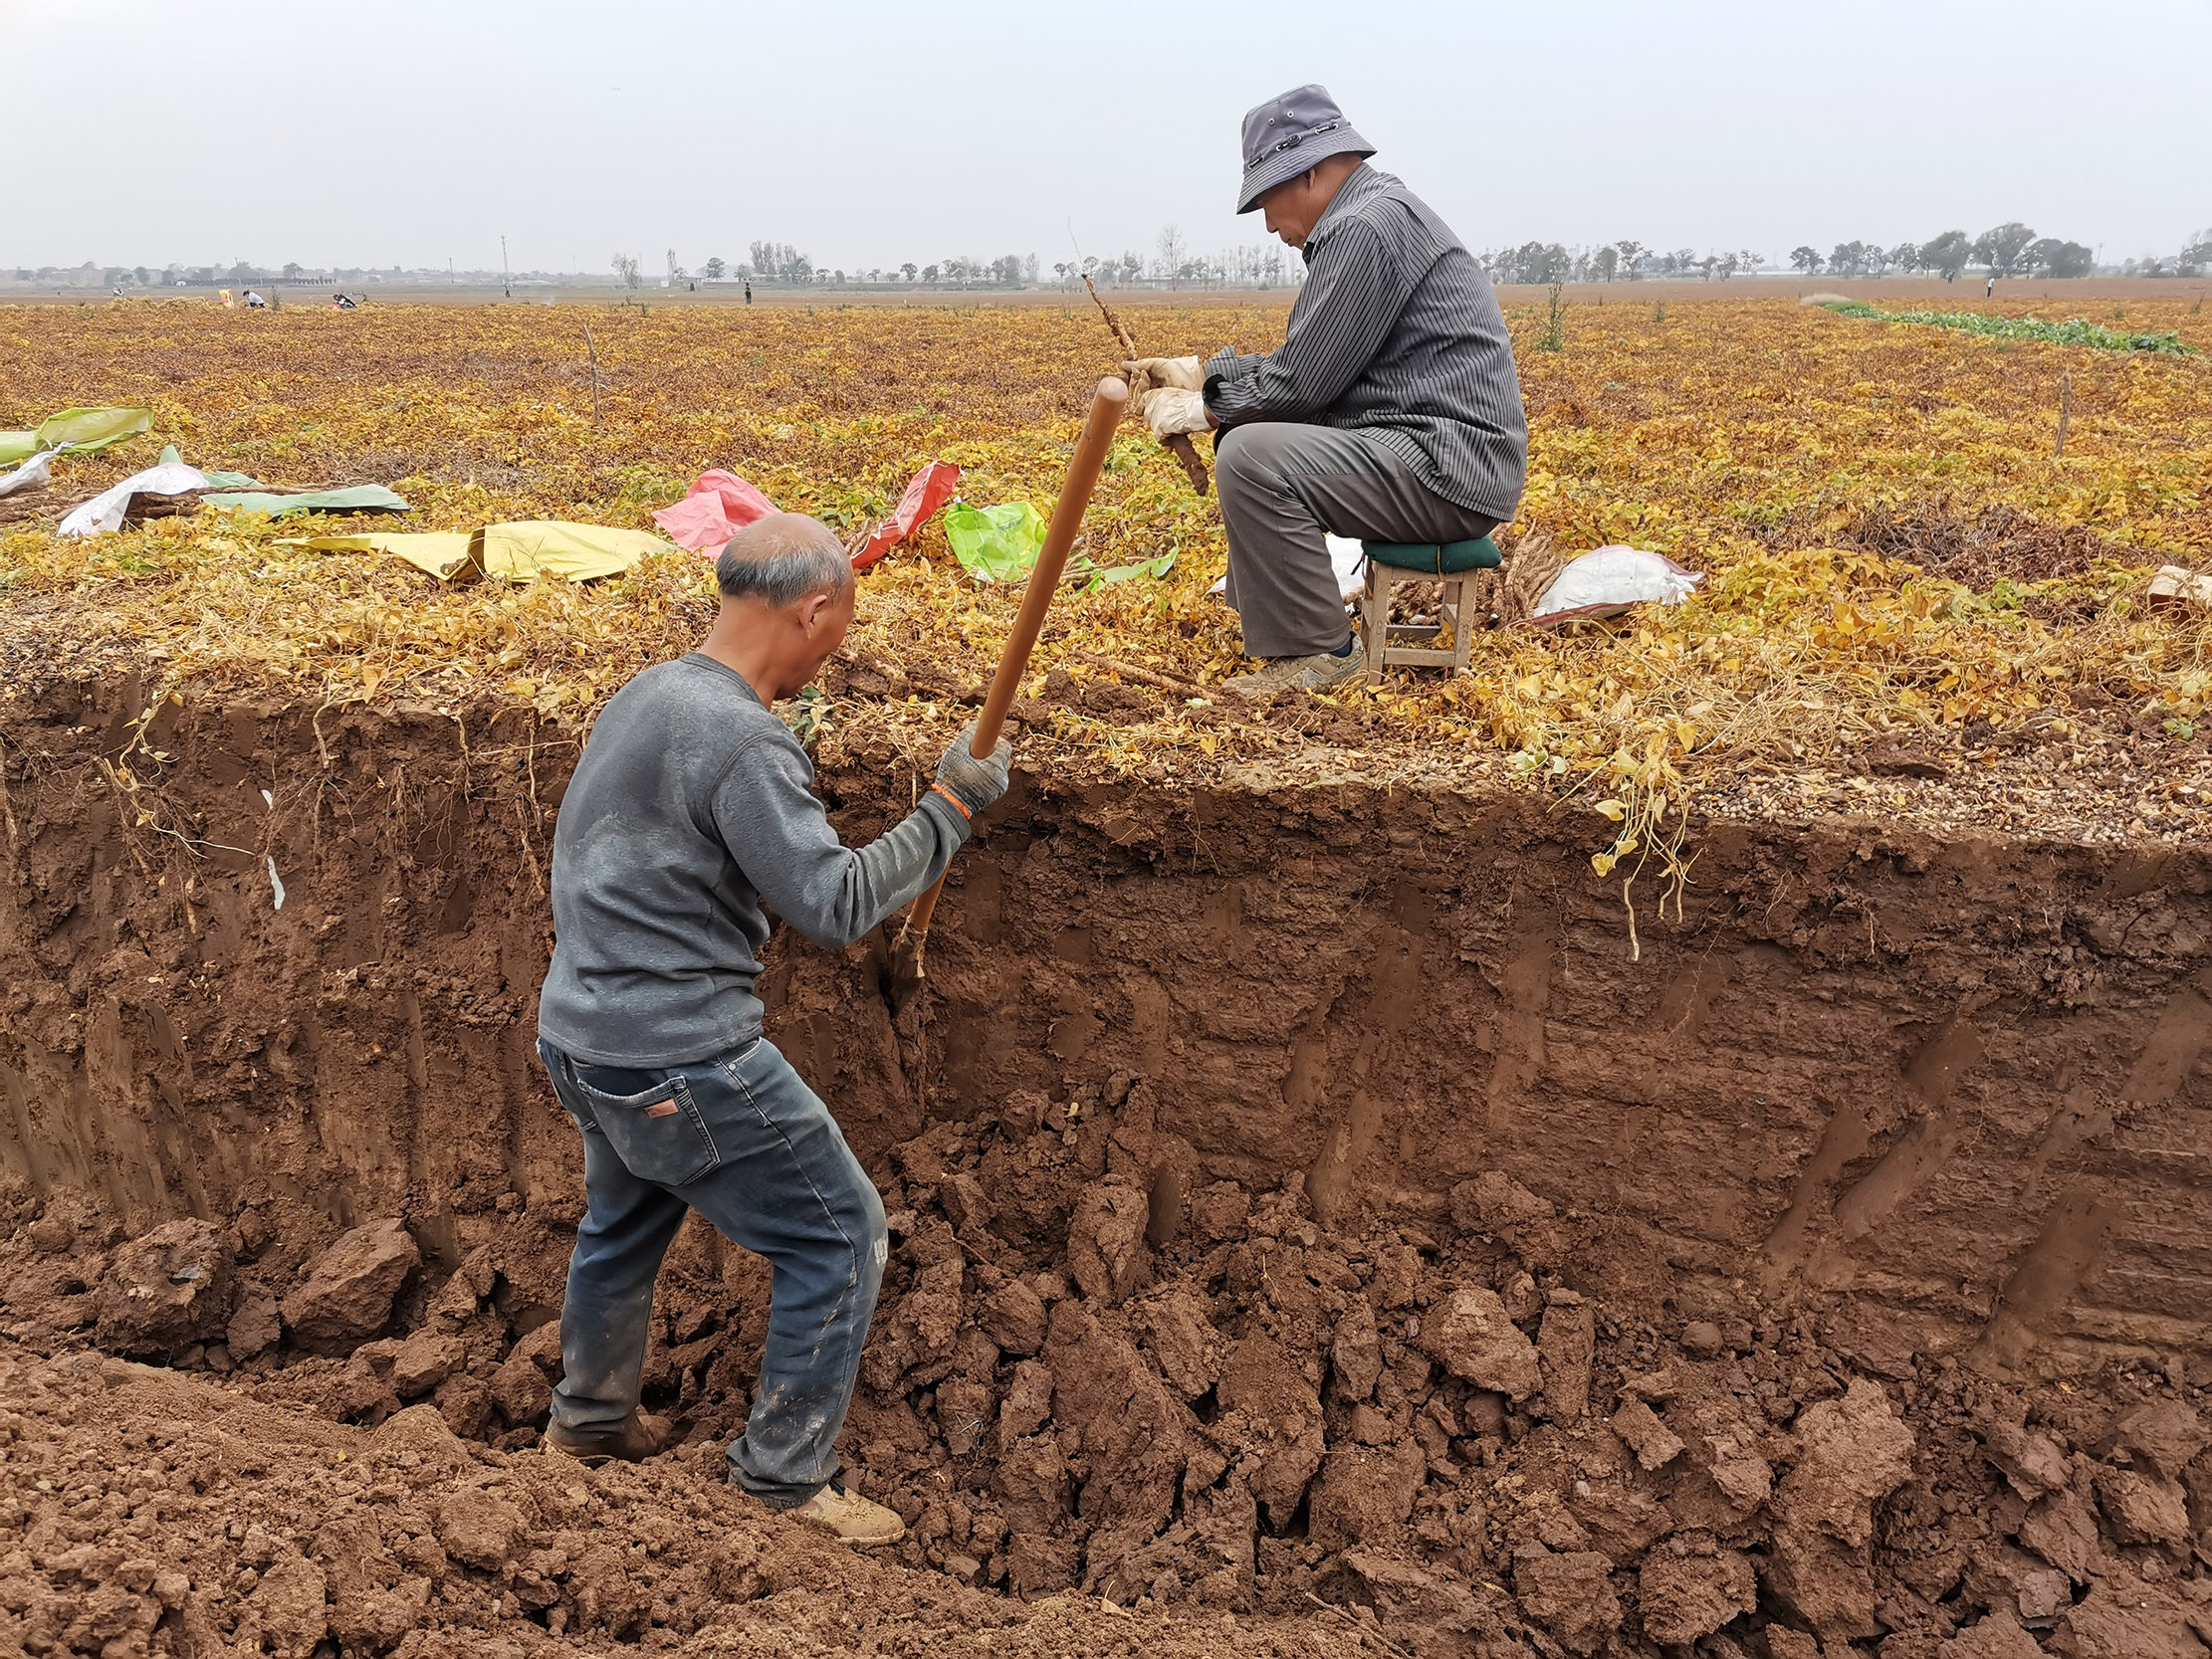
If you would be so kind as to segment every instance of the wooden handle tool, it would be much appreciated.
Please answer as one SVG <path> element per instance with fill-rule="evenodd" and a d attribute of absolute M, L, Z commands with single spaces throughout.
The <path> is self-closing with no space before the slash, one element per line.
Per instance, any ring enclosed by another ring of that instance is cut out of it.
<path fill-rule="evenodd" d="M 995 750 L 1040 631 L 1129 396 L 1127 384 L 1111 376 L 1099 382 L 1035 565 L 1027 581 L 1014 622 L 976 724 L 970 753 L 981 760 Z M 925 978 L 924 948 L 930 924 L 944 884 L 943 877 L 915 901 L 896 935 L 884 981 L 885 995 L 895 1015 L 917 994 Z"/>

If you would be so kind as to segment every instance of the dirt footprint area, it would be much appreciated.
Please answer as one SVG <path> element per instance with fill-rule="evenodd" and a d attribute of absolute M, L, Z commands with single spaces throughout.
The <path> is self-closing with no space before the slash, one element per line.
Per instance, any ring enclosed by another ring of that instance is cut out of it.
<path fill-rule="evenodd" d="M 858 1486 L 907 1517 L 910 1541 L 882 1559 L 855 1558 L 725 1488 L 720 1450 L 746 1408 L 767 1289 L 756 1270 L 710 1273 L 708 1240 L 692 1237 L 663 1280 L 648 1394 L 686 1426 L 683 1448 L 640 1468 L 586 1469 L 536 1444 L 559 1358 L 551 1322 L 512 1338 L 500 1294 L 532 1296 L 554 1267 L 561 1226 L 519 1211 L 404 1326 L 420 1264 L 396 1219 L 341 1234 L 269 1313 L 227 1279 L 245 1241 L 189 1219 L 108 1247 L 98 1218 L 54 1201 L 5 1250 L 11 1332 L 31 1342 L 0 1358 L 6 1504 L 0 1629 L 32 1653 L 431 1653 L 466 1633 L 471 1649 L 633 1644 L 700 1652 L 1287 1653 L 1880 1655 L 2194 1654 L 2212 1645 L 2212 1584 L 2198 1578 L 2212 1506 L 2201 1392 L 2137 1365 L 2075 1389 L 2007 1386 L 1945 1357 L 1874 1378 L 1822 1344 L 1810 1319 L 1742 1302 L 1733 1316 L 1655 1329 L 1623 1298 L 1566 1289 L 1598 1232 L 1500 1175 L 1454 1189 L 1448 1227 L 1324 1232 L 1294 1184 L 1256 1198 L 1230 1181 L 1195 1190 L 1186 1237 L 1151 1246 L 1142 1167 L 1152 1109 L 1141 1083 L 1059 1132 L 946 1122 L 891 1156 L 896 1260 L 844 1447 Z M 157 1361 L 135 1364 L 61 1341 L 46 1358 L 31 1287 L 43 1263 L 56 1283 L 46 1324 Z"/>
<path fill-rule="evenodd" d="M 0 1355 L 0 1397 L 6 1398 L 8 1555 L 0 1559 L 1 1652 L 182 1655 L 679 1651 L 738 1655 L 932 1654 L 1133 1654 L 1133 1615 L 1069 1596 L 1029 1605 L 866 1558 L 767 1513 L 718 1481 L 719 1448 L 593 1471 L 555 1453 L 497 1451 L 455 1435 L 437 1405 L 416 1404 L 367 1429 L 188 1374 L 79 1351 L 45 1360 L 20 1350 Z M 1145 1651 L 1182 1656 L 1254 1652 L 1307 1656 L 1331 1651 L 1296 1631 L 1187 1609 L 1146 1622 Z"/>
<path fill-rule="evenodd" d="M 779 936 L 764 987 L 773 1037 L 839 1113 L 892 1217 L 892 1258 L 842 1450 L 856 1487 L 901 1511 L 910 1539 L 878 1558 L 846 1555 L 723 1487 L 719 1456 L 749 1406 L 769 1299 L 763 1264 L 689 1222 L 659 1284 L 646 1400 L 682 1424 L 681 1449 L 640 1468 L 588 1471 L 541 1447 L 581 1170 L 529 1048 L 547 935 L 542 858 L 574 738 L 556 729 L 232 705 L 165 716 L 161 834 L 135 833 L 93 762 L 133 688 L 52 687 L 8 710 L 0 1224 L 0 1635 L 33 1653 L 430 1653 L 487 1647 L 764 1652 L 1609 1654 L 1909 1659 L 2212 1653 L 2212 1454 L 2206 1453 L 2207 985 L 2212 870 L 2196 851 L 1930 840 L 1893 825 L 1710 826 L 1683 913 L 1625 934 L 1620 898 L 1540 801 L 1268 782 L 1199 794 L 1025 773 L 948 886 L 923 1004 L 894 1022 L 876 990 L 881 943 L 828 952 Z M 898 757 L 841 737 L 822 754 L 822 787 L 848 840 L 871 834 L 909 798 Z"/>

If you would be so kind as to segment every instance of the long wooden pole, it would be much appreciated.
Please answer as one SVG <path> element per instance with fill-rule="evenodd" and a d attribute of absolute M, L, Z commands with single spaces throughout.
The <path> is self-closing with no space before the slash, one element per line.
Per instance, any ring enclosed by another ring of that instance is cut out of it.
<path fill-rule="evenodd" d="M 1078 531 L 1130 393 L 1125 382 L 1110 376 L 1099 383 L 1034 567 L 976 725 L 970 752 L 978 759 L 987 758 L 995 747 Z M 914 903 L 895 939 L 885 990 L 895 1013 L 911 1000 L 925 978 L 924 944 L 944 883 L 944 876 Z"/>
<path fill-rule="evenodd" d="M 593 424 L 595 429 L 600 425 L 599 375 L 594 341 L 587 319 L 582 323 L 587 340 L 593 407 Z"/>

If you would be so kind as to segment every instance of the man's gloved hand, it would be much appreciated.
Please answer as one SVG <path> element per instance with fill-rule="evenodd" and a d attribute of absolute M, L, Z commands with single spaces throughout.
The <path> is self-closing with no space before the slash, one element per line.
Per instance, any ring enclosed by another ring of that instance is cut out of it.
<path fill-rule="evenodd" d="M 1204 433 L 1212 429 L 1202 391 L 1171 386 L 1157 388 L 1146 394 L 1141 414 L 1156 436 L 1163 440 L 1178 434 Z"/>
<path fill-rule="evenodd" d="M 1125 360 L 1121 367 L 1133 390 L 1163 387 L 1174 387 L 1195 391 L 1203 389 L 1204 373 L 1200 358 L 1194 355 L 1175 359 L 1153 357 Z"/>
<path fill-rule="evenodd" d="M 936 774 L 938 785 L 958 800 L 971 817 L 984 811 L 1003 794 L 1008 787 L 1011 740 L 1001 735 L 989 758 L 978 760 L 972 755 L 970 746 L 976 733 L 973 722 L 962 729 L 942 758 Z"/>

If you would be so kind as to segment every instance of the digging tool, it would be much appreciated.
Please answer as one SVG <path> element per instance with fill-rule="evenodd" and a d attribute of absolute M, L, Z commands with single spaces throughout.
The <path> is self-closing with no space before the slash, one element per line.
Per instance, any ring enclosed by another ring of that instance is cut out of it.
<path fill-rule="evenodd" d="M 1195 491 L 1202 496 L 1208 493 L 1210 485 L 1208 470 L 1189 434 L 1174 434 L 1162 441 L 1182 465 Z M 1125 354 L 1132 359 L 1143 356 L 1130 331 L 1099 294 L 1091 278 L 1086 274 L 1083 278 L 1085 285 Z"/>
<path fill-rule="evenodd" d="M 970 752 L 979 759 L 991 755 L 996 744 L 1044 619 L 1130 394 L 1124 381 L 1110 376 L 1099 383 L 1034 567 L 975 726 Z M 903 1009 L 919 991 L 925 977 L 924 950 L 928 930 L 944 884 L 943 876 L 913 904 L 895 938 L 883 988 L 894 1015 Z"/>

